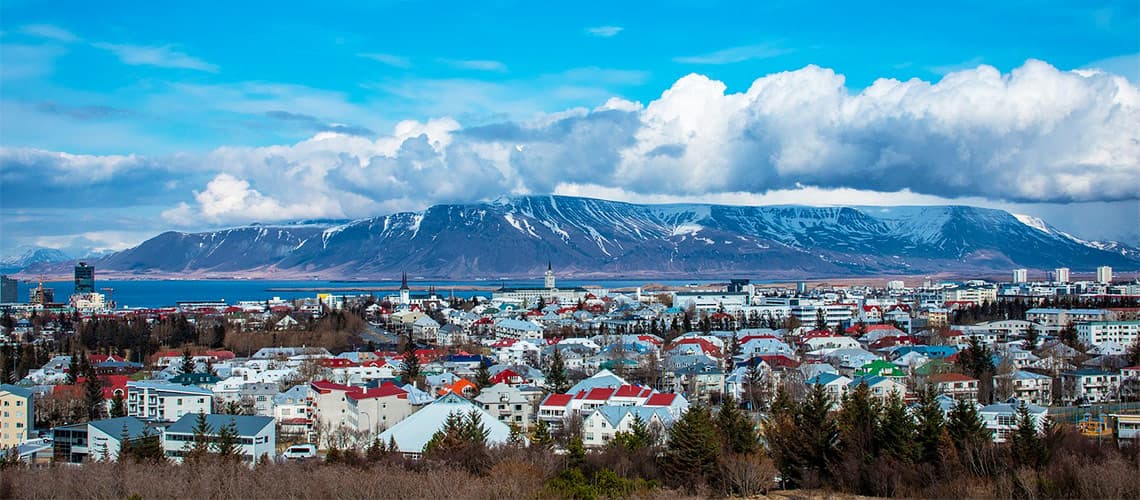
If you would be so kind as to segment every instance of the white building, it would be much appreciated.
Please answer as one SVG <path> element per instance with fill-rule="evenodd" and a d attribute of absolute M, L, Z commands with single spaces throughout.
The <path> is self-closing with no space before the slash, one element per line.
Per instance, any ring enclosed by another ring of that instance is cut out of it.
<path fill-rule="evenodd" d="M 484 389 L 474 398 L 474 402 L 479 405 L 488 413 L 495 417 L 500 421 L 509 425 L 514 424 L 524 431 L 528 429 L 535 416 L 535 407 L 523 394 L 520 390 L 505 383 L 500 383 Z"/>
<path fill-rule="evenodd" d="M 1047 410 L 1043 407 L 1010 399 L 1009 402 L 992 404 L 985 406 L 979 410 L 979 414 L 986 428 L 991 431 L 994 443 L 1004 443 L 1010 434 L 1017 429 L 1017 411 L 1020 404 L 1025 404 L 1039 432 L 1042 429 Z"/>
<path fill-rule="evenodd" d="M 192 385 L 185 385 L 156 381 L 128 381 L 127 386 L 127 415 L 145 419 L 167 421 L 175 421 L 188 414 L 212 413 L 213 391 Z"/>
<path fill-rule="evenodd" d="M 1064 284 L 1070 282 L 1070 268 L 1058 268 L 1054 270 L 1054 276 L 1053 283 L 1059 283 Z"/>
<path fill-rule="evenodd" d="M 448 393 L 379 435 L 380 441 L 385 443 L 395 441 L 397 449 L 406 456 L 419 457 L 434 434 L 444 426 L 449 416 L 455 414 L 465 418 L 472 412 L 478 415 L 482 424 L 487 430 L 487 444 L 491 446 L 507 444 L 512 430 L 508 426 L 475 404 L 453 393 Z"/>
<path fill-rule="evenodd" d="M 587 447 L 602 447 L 609 443 L 617 432 L 631 432 L 636 419 L 640 418 L 642 422 L 651 433 L 658 436 L 664 436 L 667 430 L 675 420 L 668 410 L 662 407 L 628 406 L 615 406 L 607 405 L 595 409 L 583 419 L 583 445 Z"/>
<path fill-rule="evenodd" d="M 1140 335 L 1140 321 L 1093 321 L 1076 325 L 1078 342 L 1092 347 L 1096 347 L 1108 342 L 1112 342 L 1125 347 L 1130 346 L 1135 343 Z"/>
<path fill-rule="evenodd" d="M 1105 284 L 1110 284 L 1113 279 L 1113 269 L 1109 266 L 1102 266 L 1097 268 L 1096 274 L 1096 278 L 1097 282 Z"/>
<path fill-rule="evenodd" d="M 1012 282 L 1016 284 L 1024 283 L 1028 283 L 1028 270 L 1023 268 L 1019 269 L 1013 269 L 1013 275 Z"/>
<path fill-rule="evenodd" d="M 276 428 L 271 417 L 215 414 L 206 414 L 206 423 L 210 430 L 209 437 L 215 441 L 223 427 L 231 426 L 237 431 L 240 454 L 243 463 L 253 466 L 264 458 L 273 459 L 276 448 Z M 168 458 L 176 463 L 181 463 L 187 452 L 194 446 L 194 432 L 199 416 L 193 413 L 183 416 L 164 430 L 163 436 L 163 447 Z"/>

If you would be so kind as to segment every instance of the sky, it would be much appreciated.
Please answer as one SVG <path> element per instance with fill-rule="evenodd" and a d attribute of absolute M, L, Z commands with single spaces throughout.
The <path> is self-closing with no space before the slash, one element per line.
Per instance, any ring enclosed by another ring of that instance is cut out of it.
<path fill-rule="evenodd" d="M 75 256 L 126 248 L 166 230 L 195 231 L 260 222 L 356 218 L 519 194 L 564 194 L 640 202 L 837 205 L 960 204 L 1000 208 L 1035 216 L 1082 238 L 1140 243 L 1140 3 L 1120 2 L 796 2 L 714 1 L 608 2 L 438 1 L 101 3 L 0 0 L 0 256 L 35 247 L 58 248 Z"/>

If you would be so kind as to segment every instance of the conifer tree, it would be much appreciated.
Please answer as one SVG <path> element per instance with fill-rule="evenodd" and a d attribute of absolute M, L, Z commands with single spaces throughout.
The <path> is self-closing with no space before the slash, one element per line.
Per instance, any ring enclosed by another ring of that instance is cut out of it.
<path fill-rule="evenodd" d="M 420 364 L 415 352 L 416 346 L 411 334 L 408 334 L 405 343 L 403 355 L 404 355 L 401 366 L 401 377 L 405 383 L 410 383 L 418 387 L 418 381 L 421 370 Z"/>
<path fill-rule="evenodd" d="M 914 453 L 915 423 L 900 395 L 896 392 L 892 392 L 883 406 L 876 434 L 876 440 L 881 454 L 892 457 L 903 462 L 913 461 Z"/>
<path fill-rule="evenodd" d="M 967 451 L 975 449 L 991 440 L 991 431 L 986 428 L 978 413 L 974 403 L 966 400 L 958 400 L 947 416 L 947 428 L 953 444 L 960 454 Z"/>
<path fill-rule="evenodd" d="M 757 451 L 759 447 L 759 441 L 754 426 L 747 416 L 739 409 L 734 398 L 730 394 L 725 396 L 716 419 L 716 427 L 722 443 L 722 448 L 725 452 L 739 454 L 748 454 Z"/>
<path fill-rule="evenodd" d="M 110 418 L 126 417 L 126 410 L 124 398 L 121 393 L 116 392 L 113 397 L 110 412 Z"/>
<path fill-rule="evenodd" d="M 556 346 L 551 356 L 551 360 L 546 375 L 546 383 L 553 393 L 562 393 L 568 390 L 570 386 L 566 374 L 563 358 L 558 347 Z"/>
<path fill-rule="evenodd" d="M 86 376 L 84 387 L 84 400 L 89 421 L 94 421 L 104 418 L 105 414 L 105 401 L 104 401 L 102 384 L 99 378 L 94 374 L 93 370 L 89 370 Z"/>
<path fill-rule="evenodd" d="M 196 367 L 190 349 L 184 350 L 180 366 L 181 373 L 186 374 L 194 373 Z"/>
<path fill-rule="evenodd" d="M 370 462 L 378 462 L 383 458 L 387 451 L 385 445 L 380 441 L 379 436 L 376 435 L 366 451 L 366 459 Z"/>
<path fill-rule="evenodd" d="M 192 429 L 192 443 L 190 449 L 185 452 L 184 461 L 189 462 L 193 462 L 205 460 L 211 453 L 211 445 L 213 430 L 207 420 L 206 414 L 200 412 L 196 418 L 194 427 Z"/>
<path fill-rule="evenodd" d="M 1009 438 L 1011 455 L 1015 463 L 1023 466 L 1036 467 L 1040 466 L 1041 450 L 1041 442 L 1038 432 L 1038 426 L 1036 420 L 1029 411 L 1027 406 L 1023 401 L 1016 410 L 1016 429 L 1010 434 Z"/>
<path fill-rule="evenodd" d="M 549 426 L 546 421 L 540 419 L 536 424 L 533 431 L 530 443 L 531 447 L 543 449 L 551 449 L 554 444 L 554 440 L 550 432 Z"/>
<path fill-rule="evenodd" d="M 240 436 L 237 429 L 236 421 L 231 418 L 228 422 L 219 429 L 215 446 L 217 456 L 224 461 L 240 461 L 242 457 L 240 445 Z"/>
<path fill-rule="evenodd" d="M 698 404 L 691 407 L 674 423 L 669 432 L 668 444 L 663 463 L 666 473 L 681 484 L 691 488 L 703 483 L 713 477 L 720 454 L 720 441 L 708 407 Z"/>
<path fill-rule="evenodd" d="M 837 444 L 839 433 L 835 419 L 831 412 L 832 401 L 822 385 L 817 384 L 812 387 L 804 401 L 799 407 L 799 411 L 797 415 L 797 425 L 806 448 L 804 457 L 809 469 L 815 473 L 817 477 L 824 479 L 828 477 L 828 470 L 837 457 Z"/>
<path fill-rule="evenodd" d="M 942 453 L 941 446 L 944 427 L 944 417 L 933 391 L 926 390 L 921 393 L 916 413 L 916 457 L 919 462 L 938 466 L 942 465 Z"/>
<path fill-rule="evenodd" d="M 869 463 L 876 455 L 876 431 L 879 427 L 879 412 L 876 404 L 872 398 L 869 387 L 861 382 L 851 392 L 844 396 L 841 407 L 837 415 L 837 424 L 839 431 L 840 441 L 843 452 L 849 456 L 854 456 L 865 463 Z"/>
<path fill-rule="evenodd" d="M 475 383 L 477 388 L 481 390 L 491 385 L 491 377 L 488 364 L 485 359 L 481 359 L 475 374 Z"/>
<path fill-rule="evenodd" d="M 70 358 L 69 366 L 67 374 L 67 381 L 68 385 L 73 385 L 77 384 L 77 379 L 84 371 L 80 359 L 81 355 L 73 353 Z M 8 371 L 5 367 L 4 372 Z"/>

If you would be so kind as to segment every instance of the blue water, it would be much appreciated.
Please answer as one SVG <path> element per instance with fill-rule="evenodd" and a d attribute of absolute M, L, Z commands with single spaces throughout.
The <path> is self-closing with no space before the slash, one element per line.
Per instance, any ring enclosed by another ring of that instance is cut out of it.
<path fill-rule="evenodd" d="M 321 292 L 348 295 L 365 295 L 372 293 L 379 297 L 396 294 L 400 285 L 399 281 L 373 281 L 359 282 L 308 280 L 100 280 L 96 278 L 96 290 L 106 294 L 106 288 L 114 289 L 109 293 L 118 307 L 145 308 L 172 306 L 181 301 L 224 300 L 228 305 L 242 301 L 262 301 L 277 297 L 283 299 L 314 298 Z M 483 281 L 409 281 L 413 293 L 425 291 L 433 285 L 440 296 L 449 296 L 452 292 L 449 287 L 489 286 L 540 287 L 543 280 L 487 280 Z M 607 288 L 637 287 L 650 283 L 681 286 L 692 282 L 673 280 L 568 280 L 558 280 L 558 287 L 599 286 Z M 54 289 L 56 302 L 66 302 L 75 289 L 72 281 L 45 282 L 44 287 Z M 29 289 L 38 285 L 21 281 L 18 287 L 18 302 L 27 302 Z M 454 290 L 454 296 L 468 298 L 475 295 L 490 297 L 491 291 Z M 352 288 L 385 288 L 391 291 L 359 291 Z M 273 290 L 304 287 L 304 291 Z"/>

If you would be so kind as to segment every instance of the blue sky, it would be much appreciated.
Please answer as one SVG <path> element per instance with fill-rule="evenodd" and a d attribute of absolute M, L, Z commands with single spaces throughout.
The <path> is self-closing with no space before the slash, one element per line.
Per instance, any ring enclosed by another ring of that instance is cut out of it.
<path fill-rule="evenodd" d="M 0 215 L 0 254 L 24 245 L 54 246 L 73 252 L 121 248 L 167 228 L 191 230 L 275 219 L 364 216 L 508 194 L 557 192 L 644 201 L 694 200 L 747 203 L 971 203 L 1027 212 L 1091 238 L 1117 238 L 1140 244 L 1140 160 L 1136 87 L 1140 77 L 1140 8 L 1136 2 L 949 2 L 918 6 L 888 2 L 480 2 L 330 2 L 130 3 L 7 1 L 0 4 Z"/>

